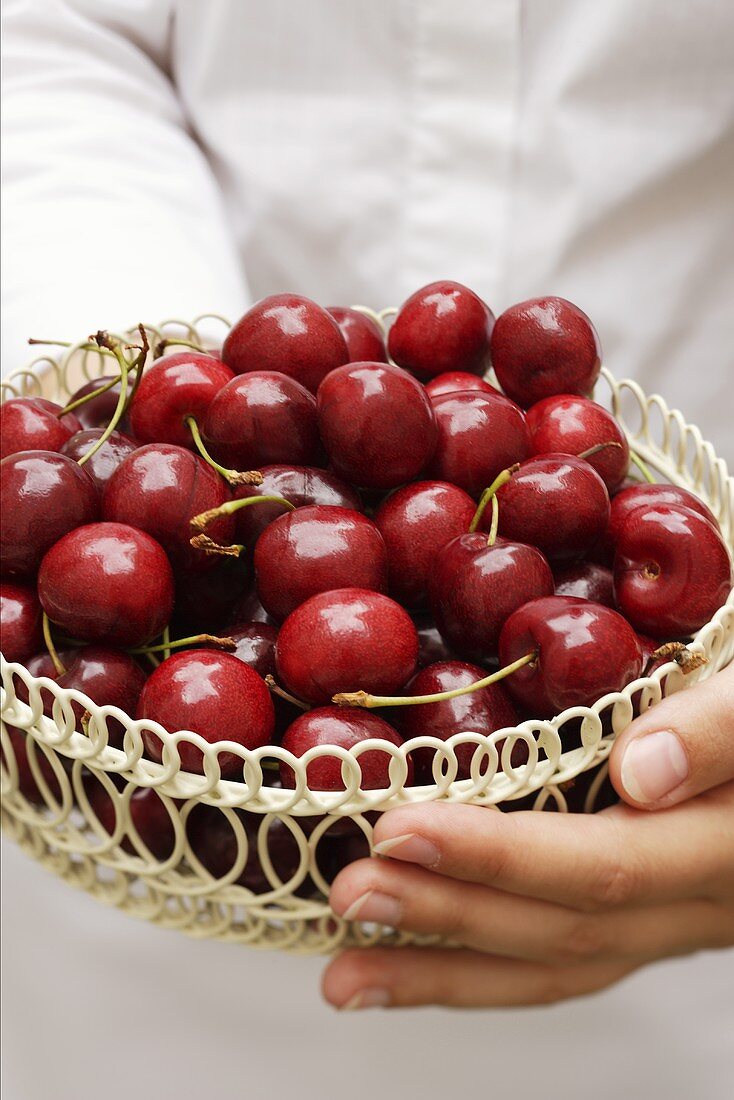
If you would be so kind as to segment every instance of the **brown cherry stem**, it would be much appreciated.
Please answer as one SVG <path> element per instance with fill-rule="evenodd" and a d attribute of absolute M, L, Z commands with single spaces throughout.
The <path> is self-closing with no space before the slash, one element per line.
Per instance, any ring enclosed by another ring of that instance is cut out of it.
<path fill-rule="evenodd" d="M 578 458 L 587 459 L 604 450 L 610 448 L 622 449 L 622 445 L 616 441 L 607 441 L 590 447 L 578 455 Z"/>
<path fill-rule="evenodd" d="M 402 706 L 443 702 L 487 687 L 504 679 L 519 669 L 536 661 L 538 657 L 538 651 L 533 651 L 487 676 L 467 686 L 444 692 L 417 696 L 380 696 L 361 691 L 350 693 L 339 693 L 333 696 L 332 702 L 340 706 L 353 706 L 372 709 L 387 706 Z"/>
<path fill-rule="evenodd" d="M 651 654 L 641 675 L 647 676 L 656 662 L 669 658 L 676 662 L 686 676 L 709 662 L 705 655 L 692 651 L 682 642 L 669 642 L 663 644 Z"/>
<path fill-rule="evenodd" d="M 163 337 L 156 345 L 154 349 L 154 358 L 160 358 L 169 346 L 178 346 L 187 347 L 204 354 L 208 354 L 205 348 L 195 342 L 181 338 L 173 338 Z"/>
<path fill-rule="evenodd" d="M 146 363 L 148 353 L 150 349 L 147 334 L 142 323 L 139 323 L 137 327 L 141 337 L 141 344 L 138 349 L 139 353 L 130 369 L 135 371 L 135 375 L 132 387 L 129 392 L 123 411 L 122 416 L 128 412 L 139 386 Z"/>
<path fill-rule="evenodd" d="M 649 468 L 639 455 L 632 449 L 630 449 L 630 459 L 642 474 L 646 482 L 652 484 L 656 484 L 656 481 Z"/>
<path fill-rule="evenodd" d="M 516 463 L 500 472 L 488 488 L 482 492 L 478 505 L 469 527 L 469 532 L 472 533 L 476 531 L 479 524 L 488 504 L 494 499 L 495 495 L 501 486 L 511 479 L 512 475 L 519 469 L 520 464 Z"/>
<path fill-rule="evenodd" d="M 199 634 L 186 638 L 173 640 L 167 639 L 153 645 L 131 648 L 126 652 L 137 655 L 147 655 L 158 652 L 163 652 L 166 656 L 170 655 L 170 650 L 181 648 L 191 645 L 211 645 L 224 650 L 231 651 L 236 650 L 236 642 L 230 637 L 220 637 L 207 634 Z"/>
<path fill-rule="evenodd" d="M 310 709 L 308 704 L 294 696 L 278 685 L 273 676 L 268 673 L 265 677 L 265 682 L 273 694 L 277 695 L 293 705 L 305 711 Z"/>
<path fill-rule="evenodd" d="M 51 635 L 50 621 L 46 613 L 43 611 L 42 620 L 42 630 L 45 644 L 50 657 L 56 671 L 59 676 L 65 673 L 66 669 L 60 659 Z"/>
<path fill-rule="evenodd" d="M 255 504 L 268 502 L 282 504 L 287 510 L 294 510 L 295 506 L 289 501 L 277 495 L 263 495 L 231 500 L 226 502 L 217 508 L 211 509 L 193 517 L 190 521 L 190 526 L 198 533 L 190 539 L 191 546 L 197 549 L 201 549 L 208 553 L 225 555 L 238 557 L 245 549 L 241 543 L 224 546 L 215 542 L 205 532 L 209 524 L 224 516 L 232 515 L 242 508 Z"/>
<path fill-rule="evenodd" d="M 229 483 L 234 485 L 247 484 L 260 485 L 264 479 L 259 471 L 250 471 L 242 472 L 225 468 L 212 457 L 204 444 L 195 417 L 187 417 L 185 421 L 191 432 L 194 443 L 202 458 Z"/>

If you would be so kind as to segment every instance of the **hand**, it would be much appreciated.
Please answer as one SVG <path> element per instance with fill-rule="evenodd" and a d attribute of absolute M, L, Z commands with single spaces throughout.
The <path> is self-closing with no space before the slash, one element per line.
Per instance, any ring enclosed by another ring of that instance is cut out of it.
<path fill-rule="evenodd" d="M 376 853 L 387 858 L 362 860 L 344 869 L 332 885 L 331 903 L 336 913 L 351 919 L 372 920 L 424 935 L 437 934 L 459 945 L 455 948 L 424 948 L 347 950 L 328 966 L 323 981 L 324 997 L 337 1007 L 408 1006 L 431 1004 L 472 1007 L 544 1004 L 602 990 L 651 960 L 734 944 L 734 666 L 703 683 L 661 702 L 631 724 L 614 745 L 609 775 L 624 803 L 592 816 L 517 811 L 512 815 L 468 805 L 437 803 L 396 809 L 383 814 L 375 828 Z"/>

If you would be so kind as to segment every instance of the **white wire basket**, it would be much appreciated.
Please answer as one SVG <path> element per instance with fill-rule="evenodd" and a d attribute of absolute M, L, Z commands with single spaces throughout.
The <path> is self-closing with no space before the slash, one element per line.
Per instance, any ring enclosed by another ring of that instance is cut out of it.
<path fill-rule="evenodd" d="M 375 925 L 344 922 L 331 911 L 327 900 L 330 880 L 349 859 L 370 855 L 373 825 L 379 812 L 401 805 L 445 800 L 494 808 L 592 812 L 612 800 L 606 761 L 614 739 L 640 711 L 720 670 L 734 659 L 734 593 L 688 646 L 707 661 L 688 675 L 673 661 L 589 706 L 572 708 L 550 720 L 530 720 L 487 737 L 467 731 L 444 741 L 422 736 L 398 746 L 372 740 L 351 751 L 322 745 L 299 758 L 276 746 L 250 751 L 231 741 L 211 745 L 192 732 L 169 732 L 153 722 L 137 721 L 113 706 L 98 706 L 78 691 L 59 688 L 53 680 L 33 677 L 24 666 L 2 661 L 2 826 L 23 850 L 66 881 L 136 917 L 197 936 L 303 953 L 327 953 L 346 945 L 428 943 L 434 940 Z M 622 424 L 636 452 L 666 480 L 696 492 L 716 514 L 730 552 L 734 542 L 734 481 L 701 432 L 657 395 L 647 397 L 633 380 L 616 381 L 604 367 L 595 398 L 610 407 Z M 109 372 L 108 362 L 100 352 L 81 342 L 57 356 L 45 354 L 2 383 L 2 397 L 40 396 L 63 401 L 85 381 Z M 212 346 L 227 333 L 226 319 L 206 314 L 190 324 L 173 321 L 147 327 L 151 344 L 177 337 Z M 152 787 L 160 800 L 155 806 L 164 823 L 162 848 L 152 852 L 136 828 L 134 805 Z M 308 788 L 307 766 L 315 757 L 330 755 L 340 758 L 345 790 L 324 793 Z M 359 756 L 376 748 L 391 753 L 389 789 L 362 790 Z M 435 750 L 432 784 L 406 787 L 408 753 L 424 747 Z M 196 829 L 201 820 L 219 837 L 220 866 L 201 861 Z M 178 753 L 181 742 L 196 744 L 204 756 L 204 775 L 183 771 Z M 142 729 L 154 731 L 164 744 L 163 764 L 145 758 Z M 271 785 L 272 767 L 284 760 L 296 774 L 293 791 Z M 220 778 L 219 753 L 235 754 L 243 764 L 238 780 Z M 476 745 L 469 778 L 458 778 L 457 747 Z M 365 311 L 384 326 L 395 310 Z M 18 744 L 27 759 L 15 758 Z"/>

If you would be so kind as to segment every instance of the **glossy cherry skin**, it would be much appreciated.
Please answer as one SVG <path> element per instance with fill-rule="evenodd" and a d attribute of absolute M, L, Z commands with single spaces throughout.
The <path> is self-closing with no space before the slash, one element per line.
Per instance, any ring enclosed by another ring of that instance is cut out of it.
<path fill-rule="evenodd" d="M 390 364 L 362 363 L 341 367 L 331 372 L 318 389 L 317 402 L 321 434 L 332 465 L 337 475 L 356 485 L 372 489 L 389 489 L 416 477 L 427 464 L 433 453 L 436 441 L 436 425 L 431 403 L 423 387 L 412 375 Z"/>
<path fill-rule="evenodd" d="M 127 456 L 137 449 L 138 445 L 134 440 L 118 431 L 113 431 L 109 437 L 84 465 L 85 470 L 96 484 L 101 494 L 112 475 Z M 76 461 L 86 454 L 102 434 L 104 429 L 99 428 L 80 431 L 71 436 L 59 451 Z"/>
<path fill-rule="evenodd" d="M 46 554 L 39 569 L 38 588 L 40 601 L 50 620 L 59 625 L 64 632 L 76 639 L 120 646 L 144 645 L 159 634 L 170 619 L 173 606 L 174 586 L 172 570 L 162 547 L 146 533 L 120 523 L 95 523 L 75 529 L 64 536 Z"/>
<path fill-rule="evenodd" d="M 278 294 L 264 298 L 253 306 L 231 329 L 222 348 L 222 359 L 237 375 L 253 371 L 279 371 L 294 379 L 314 394 L 322 380 L 333 369 L 350 361 L 347 346 L 336 320 L 327 311 L 308 298 L 294 294 Z"/>
<path fill-rule="evenodd" d="M 613 574 L 609 568 L 590 561 L 583 561 L 554 571 L 555 595 L 578 597 L 613 608 L 616 608 Z"/>
<path fill-rule="evenodd" d="M 218 462 L 235 469 L 249 469 L 275 463 L 284 463 L 311 466 L 325 465 L 324 453 L 319 434 L 315 399 L 309 391 L 292 378 L 278 371 L 253 371 L 235 378 L 223 388 L 211 404 L 202 426 L 202 435 L 209 451 Z"/>
<path fill-rule="evenodd" d="M 460 371 L 477 375 L 483 374 L 490 365 L 490 340 L 494 324 L 494 314 L 473 291 L 459 283 L 442 280 L 427 285 L 414 293 L 402 305 L 388 333 L 388 351 L 396 364 L 424 379 L 450 371 Z"/>
<path fill-rule="evenodd" d="M 0 405 L 0 459 L 21 451 L 34 450 L 59 451 L 63 445 L 82 425 L 73 413 L 58 417 L 62 407 L 51 401 L 41 398 L 13 398 Z"/>
<path fill-rule="evenodd" d="M 328 311 L 336 320 L 346 344 L 349 355 L 349 362 L 387 362 L 387 354 L 382 329 L 372 318 L 357 310 L 346 307 L 327 307 Z"/>
<path fill-rule="evenodd" d="M 522 460 L 529 454 L 530 442 L 528 430 L 522 410 L 513 402 L 499 393 L 456 392 L 434 399 L 433 404 L 438 430 L 438 440 L 430 471 L 431 475 L 459 486 L 472 496 L 479 496 L 502 470 Z"/>
<path fill-rule="evenodd" d="M 396 708 L 400 731 L 406 740 L 421 736 L 432 736 L 445 741 L 455 734 L 469 731 L 487 736 L 501 729 L 514 727 L 520 719 L 515 707 L 501 682 L 468 694 L 436 703 Z M 467 686 L 486 676 L 486 670 L 475 665 L 456 660 L 450 660 L 433 664 L 419 671 L 407 686 L 405 694 L 414 696 L 444 692 Z M 433 782 L 432 766 L 435 755 L 433 748 L 415 749 L 411 754 L 415 760 L 418 783 Z M 472 759 L 477 749 L 477 744 L 466 743 L 455 747 L 459 767 L 457 779 L 469 778 Z"/>
<path fill-rule="evenodd" d="M 226 624 L 236 621 L 250 621 L 256 616 L 249 614 L 240 614 L 237 606 L 249 590 L 250 578 L 249 564 L 244 558 L 222 557 L 213 557 L 214 564 L 206 570 L 178 571 L 176 575 L 176 590 L 172 630 L 172 636 L 185 637 L 200 633 L 226 633 Z"/>
<path fill-rule="evenodd" d="M 312 467 L 276 465 L 259 466 L 263 479 L 261 486 L 240 486 L 233 492 L 236 499 L 257 496 L 278 496 L 287 500 L 297 508 L 308 505 L 335 506 L 363 512 L 363 504 L 357 491 L 328 471 Z M 237 540 L 248 547 L 254 547 L 259 536 L 274 519 L 288 511 L 285 506 L 272 502 L 245 507 L 235 514 Z"/>
<path fill-rule="evenodd" d="M 429 586 L 432 613 L 442 636 L 454 651 L 476 660 L 483 660 L 496 655 L 500 630 L 510 614 L 527 601 L 553 593 L 553 579 L 550 567 L 542 553 L 533 546 L 499 539 L 491 546 L 487 546 L 487 536 L 479 532 L 462 534 L 447 544 L 435 560 Z"/>
<path fill-rule="evenodd" d="M 419 645 L 418 668 L 422 668 L 441 661 L 448 661 L 456 659 L 457 655 L 447 644 L 440 634 L 430 614 L 426 613 L 421 613 L 412 616 L 418 633 Z"/>
<path fill-rule="evenodd" d="M 120 385 L 119 380 L 109 390 L 105 390 L 87 401 L 75 410 L 74 414 L 78 419 L 82 430 L 105 428 L 109 423 L 116 409 L 120 392 Z M 70 397 L 69 404 L 79 398 L 103 389 L 106 384 L 112 381 L 115 376 L 107 375 L 95 378 L 79 387 Z M 124 415 L 117 424 L 117 430 L 123 433 L 128 433 L 130 429 L 128 415 Z"/>
<path fill-rule="evenodd" d="M 403 740 L 389 724 L 373 713 L 355 708 L 344 708 L 336 706 L 324 706 L 304 713 L 290 725 L 283 736 L 282 747 L 298 757 L 316 746 L 338 746 L 348 751 L 366 740 L 377 738 L 399 747 Z M 330 755 L 318 758 L 307 765 L 307 778 L 310 790 L 337 791 L 345 790 L 340 757 Z M 358 758 L 362 774 L 360 785 L 362 789 L 384 789 L 390 786 L 389 767 L 391 756 L 388 752 L 375 749 L 364 752 Z M 281 761 L 280 772 L 283 787 L 291 789 L 295 788 L 295 776 L 292 768 Z M 409 759 L 406 786 L 413 783 L 413 763 Z"/>
<path fill-rule="evenodd" d="M 192 416 L 200 426 L 212 401 L 219 392 L 233 377 L 232 371 L 221 362 L 213 357 L 192 351 L 185 351 L 164 356 L 145 370 L 130 407 L 130 418 L 132 433 L 142 443 L 166 443 L 186 447 L 193 447 L 192 433 L 185 420 Z"/>
<path fill-rule="evenodd" d="M 614 573 L 615 594 L 620 610 L 638 631 L 659 637 L 678 638 L 692 634 L 703 626 L 725 602 L 732 587 L 732 567 L 726 545 L 718 531 L 700 513 L 670 503 L 639 507 L 627 516 L 617 534 Z"/>
<path fill-rule="evenodd" d="M 146 674 L 138 663 L 126 653 L 113 649 L 92 645 L 83 647 L 67 665 L 64 673 L 55 677 L 59 686 L 63 688 L 72 688 L 86 694 L 97 706 L 115 706 L 129 715 L 134 715 L 143 686 L 146 681 Z M 123 724 L 113 717 L 107 717 L 109 742 L 113 747 L 122 748 L 124 733 Z M 77 729 L 81 730 L 81 722 L 85 709 L 81 703 L 73 702 L 72 707 L 77 719 Z"/>
<path fill-rule="evenodd" d="M 414 624 L 402 607 L 383 594 L 355 588 L 343 588 L 314 596 L 291 613 L 281 628 L 276 646 L 276 665 L 279 679 L 296 697 L 315 704 L 329 703 L 334 693 L 361 690 L 377 694 L 393 694 L 401 688 L 415 671 L 418 653 L 418 639 Z"/>
<path fill-rule="evenodd" d="M 252 668 L 229 653 L 204 650 L 191 650 L 172 655 L 155 669 L 143 689 L 137 709 L 137 718 L 157 722 L 170 732 L 185 730 L 197 733 L 212 745 L 222 741 L 232 741 L 251 750 L 271 742 L 274 726 L 274 712 L 269 690 L 262 679 Z M 184 771 L 203 773 L 203 753 L 193 744 L 182 741 L 177 746 Z M 218 758 L 222 776 L 227 778 L 242 772 L 243 759 L 231 752 L 220 752 Z M 158 735 L 144 729 L 143 738 L 148 755 L 157 762 L 162 760 L 162 743 Z"/>
<path fill-rule="evenodd" d="M 0 648 L 7 661 L 24 663 L 36 653 L 43 645 L 42 624 L 42 610 L 36 594 L 35 587 L 6 582 L 0 582 Z"/>
<path fill-rule="evenodd" d="M 502 681 L 513 698 L 537 718 L 551 717 L 567 708 L 589 706 L 605 694 L 618 691 L 640 675 L 642 664 L 642 650 L 636 633 L 621 614 L 602 605 L 574 597 L 551 596 L 528 602 L 510 616 L 502 629 L 499 645 L 500 663 L 505 666 L 532 652 L 537 652 L 537 661 L 519 669 Z"/>
<path fill-rule="evenodd" d="M 0 509 L 3 519 L 0 529 L 0 567 L 2 574 L 29 578 L 36 572 L 44 554 L 56 541 L 72 529 L 95 520 L 99 512 L 99 493 L 91 477 L 69 457 L 50 451 L 25 451 L 8 457 L 0 462 Z"/>
<path fill-rule="evenodd" d="M 402 487 L 387 497 L 375 514 L 375 521 L 387 546 L 389 583 L 389 592 L 397 601 L 410 608 L 420 608 L 427 604 L 429 578 L 435 566 L 436 556 L 452 539 L 468 530 L 476 508 L 474 501 L 461 489 L 447 482 L 421 481 Z"/>
<path fill-rule="evenodd" d="M 261 602 L 268 613 L 281 621 L 310 597 L 336 588 L 350 586 L 380 592 L 387 592 L 388 557 L 385 543 L 376 525 L 361 513 L 337 507 L 316 505 L 297 509 L 275 519 L 261 535 L 255 547 L 254 562 L 256 585 Z"/>
<path fill-rule="evenodd" d="M 701 499 L 690 491 L 673 485 L 661 484 L 638 484 L 624 489 L 613 497 L 611 504 L 609 522 L 606 533 L 604 544 L 609 553 L 613 556 L 620 531 L 624 526 L 629 515 L 639 507 L 653 508 L 659 505 L 670 505 L 686 508 L 701 515 L 718 531 L 720 526 L 713 513 Z"/>
<path fill-rule="evenodd" d="M 590 395 L 600 371 L 601 349 L 596 331 L 587 315 L 569 301 L 556 297 L 542 297 L 521 302 L 507 309 L 496 321 L 491 340 L 492 361 L 498 381 L 507 395 L 526 408 L 547 397 L 562 394 Z"/>
<path fill-rule="evenodd" d="M 207 510 L 219 507 L 232 497 L 224 480 L 198 456 L 185 448 L 164 443 L 142 446 L 126 457 L 110 480 L 104 492 L 102 509 L 104 520 L 128 524 L 148 533 L 163 547 L 176 571 L 194 571 L 208 569 L 216 563 L 216 558 L 190 546 L 192 532 L 190 522 L 193 517 Z M 223 545 L 231 544 L 235 527 L 233 518 L 224 516 L 208 526 L 207 533 L 213 540 Z"/>
<path fill-rule="evenodd" d="M 134 790 L 127 802 L 128 813 L 139 836 L 154 858 L 162 861 L 169 858 L 175 846 L 175 832 L 172 820 L 165 803 L 154 788 L 139 788 Z M 99 781 L 90 781 L 87 785 L 87 796 L 93 811 L 103 829 L 112 836 L 116 828 L 116 806 L 105 787 Z M 124 834 L 119 846 L 130 855 L 139 855 L 129 835 Z"/>
<path fill-rule="evenodd" d="M 610 507 L 606 486 L 597 472 L 584 460 L 574 456 L 556 454 L 541 456 L 524 461 L 517 472 L 498 490 L 499 531 L 505 537 L 537 546 L 552 564 L 571 562 L 584 556 L 602 537 L 608 524 Z M 482 526 L 489 526 L 487 511 L 483 517 Z"/>
<path fill-rule="evenodd" d="M 526 414 L 531 437 L 532 454 L 563 453 L 578 455 L 600 444 L 609 443 L 615 444 L 587 457 L 586 461 L 595 468 L 604 481 L 610 494 L 619 488 L 627 475 L 630 459 L 627 439 L 614 417 L 600 405 L 583 397 L 565 394 L 547 398 L 533 405 Z"/>
<path fill-rule="evenodd" d="M 24 731 L 10 725 L 6 725 L 7 733 L 16 763 L 18 790 L 31 805 L 43 806 L 47 804 L 35 777 L 31 764 L 27 737 Z M 36 744 L 35 755 L 38 768 L 46 782 L 53 797 L 60 803 L 62 798 L 61 785 L 52 765 L 40 745 Z M 6 770 L 10 771 L 9 764 L 3 747 L 0 746 L 0 757 Z"/>
<path fill-rule="evenodd" d="M 425 384 L 426 392 L 432 400 L 449 393 L 475 391 L 487 393 L 499 393 L 496 388 L 479 376 L 462 371 L 450 371 L 436 376 Z"/>
<path fill-rule="evenodd" d="M 277 627 L 267 623 L 253 621 L 236 624 L 227 629 L 227 636 L 235 641 L 236 647 L 232 654 L 252 668 L 263 678 L 267 675 L 275 676 L 275 648 L 278 632 Z"/>
<path fill-rule="evenodd" d="M 199 803 L 187 818 L 187 833 L 193 853 L 208 873 L 218 880 L 227 876 L 235 865 L 239 854 L 238 838 L 226 815 L 216 807 Z M 288 883 L 298 871 L 301 861 L 298 843 L 289 827 L 280 818 L 273 818 L 267 828 L 267 849 L 275 874 L 281 883 Z M 245 866 L 235 882 L 257 894 L 269 893 L 274 887 L 265 874 L 259 854 L 258 843 L 258 831 L 263 823 L 263 816 L 236 810 L 236 815 L 242 823 L 247 838 L 248 848 Z M 293 892 L 301 896 L 301 887 Z"/>

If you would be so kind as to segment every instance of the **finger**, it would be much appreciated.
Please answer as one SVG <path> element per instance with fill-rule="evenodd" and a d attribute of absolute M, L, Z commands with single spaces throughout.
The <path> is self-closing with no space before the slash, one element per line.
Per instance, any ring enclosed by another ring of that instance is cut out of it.
<path fill-rule="evenodd" d="M 455 944 L 499 956 L 564 964 L 595 960 L 648 960 L 700 949 L 729 946 L 734 940 L 734 905 L 730 908 L 707 901 L 694 901 L 592 914 L 466 882 L 446 878 L 433 872 L 388 860 L 365 859 L 350 865 L 337 876 L 330 893 L 331 908 L 344 919 L 374 922 L 423 935 L 436 935 Z"/>
<path fill-rule="evenodd" d="M 399 808 L 385 813 L 374 828 L 376 854 L 438 870 L 442 875 L 589 911 L 631 904 L 655 903 L 693 897 L 720 897 L 734 891 L 734 783 L 660 814 L 642 814 L 622 804 L 595 815 L 550 814 L 531 811 L 505 814 L 470 805 L 438 803 Z"/>
<path fill-rule="evenodd" d="M 673 805 L 734 779 L 734 664 L 709 680 L 667 698 L 634 721 L 621 735 L 615 744 L 610 759 L 610 778 L 620 797 L 637 808 L 657 809 Z"/>
<path fill-rule="evenodd" d="M 404 948 L 399 950 L 374 948 L 369 950 L 351 950 L 343 953 L 330 963 L 323 976 L 322 991 L 325 999 L 338 1008 L 351 1010 L 372 1007 L 406 1007 L 424 1005 L 440 1005 L 452 1007 L 492 1007 L 549 1004 L 598 991 L 626 976 L 635 967 L 622 964 L 595 964 L 578 967 L 556 967 L 497 958 L 468 951 L 449 949 Z"/>

